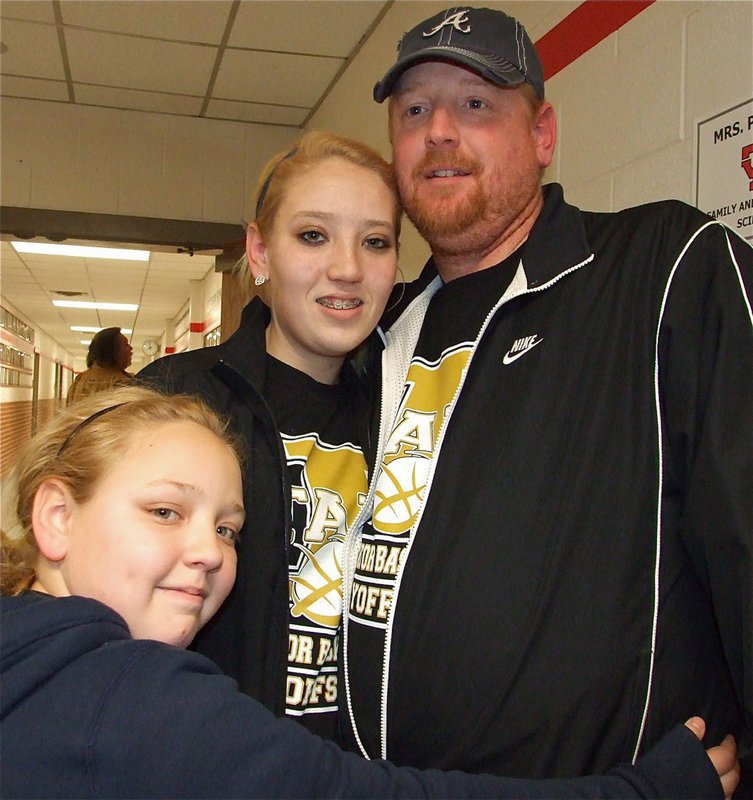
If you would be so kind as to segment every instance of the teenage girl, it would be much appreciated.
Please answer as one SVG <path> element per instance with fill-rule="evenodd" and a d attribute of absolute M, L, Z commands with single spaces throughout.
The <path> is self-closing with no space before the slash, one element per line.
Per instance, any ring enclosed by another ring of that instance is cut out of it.
<path fill-rule="evenodd" d="M 286 714 L 325 738 L 336 738 L 338 635 L 342 608 L 341 553 L 346 532 L 368 487 L 365 448 L 368 442 L 365 391 L 348 357 L 376 328 L 395 281 L 401 211 L 391 168 L 378 153 L 362 143 L 314 131 L 272 159 L 259 177 L 253 222 L 247 227 L 246 276 L 261 291 L 244 309 L 239 329 L 222 345 L 161 358 L 141 371 L 137 378 L 165 391 L 199 395 L 224 416 L 247 446 L 248 459 L 243 472 L 245 505 L 250 510 L 238 549 L 238 580 L 227 604 L 194 645 L 238 681 L 241 689 L 262 702 L 277 715 Z"/>

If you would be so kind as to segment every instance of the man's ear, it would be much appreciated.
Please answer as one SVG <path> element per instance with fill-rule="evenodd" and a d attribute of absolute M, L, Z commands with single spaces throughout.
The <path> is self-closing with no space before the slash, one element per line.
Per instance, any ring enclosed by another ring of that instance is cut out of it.
<path fill-rule="evenodd" d="M 269 277 L 267 262 L 267 248 L 260 231 L 255 223 L 252 223 L 248 226 L 246 240 L 246 254 L 251 272 L 254 278 L 261 276 L 265 278 Z"/>
<path fill-rule="evenodd" d="M 544 102 L 536 112 L 534 118 L 533 128 L 539 165 L 543 169 L 550 165 L 553 157 L 556 143 L 557 124 L 555 111 L 551 104 Z"/>
<path fill-rule="evenodd" d="M 72 510 L 74 502 L 67 487 L 58 479 L 51 478 L 43 481 L 37 491 L 34 499 L 32 513 L 32 527 L 41 554 L 50 561 L 57 562 L 62 561 L 67 554 Z"/>

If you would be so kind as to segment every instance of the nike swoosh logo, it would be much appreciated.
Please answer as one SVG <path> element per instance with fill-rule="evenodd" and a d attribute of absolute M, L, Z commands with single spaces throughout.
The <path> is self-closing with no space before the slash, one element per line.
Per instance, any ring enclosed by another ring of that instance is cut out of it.
<path fill-rule="evenodd" d="M 503 356 L 503 364 L 508 365 L 521 357 L 527 353 L 544 340 L 542 339 L 538 339 L 527 346 L 526 348 L 513 353 L 509 351 Z"/>

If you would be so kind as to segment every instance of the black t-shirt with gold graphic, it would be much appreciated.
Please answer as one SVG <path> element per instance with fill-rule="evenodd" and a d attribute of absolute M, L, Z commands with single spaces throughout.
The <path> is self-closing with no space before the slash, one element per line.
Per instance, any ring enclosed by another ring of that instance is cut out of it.
<path fill-rule="evenodd" d="M 286 714 L 319 735 L 332 739 L 336 732 L 338 635 L 342 608 L 342 549 L 345 534 L 363 502 L 367 486 L 366 462 L 358 442 L 359 419 L 362 409 L 360 396 L 352 384 L 345 382 L 332 386 L 323 384 L 268 355 L 265 393 L 281 434 L 292 493 L 292 529 L 289 542 L 289 645 Z"/>
<path fill-rule="evenodd" d="M 372 517 L 365 526 L 349 603 L 349 681 L 358 737 L 371 758 L 383 757 L 379 739 L 385 640 L 399 565 L 410 542 L 413 527 L 421 510 L 425 485 L 446 412 L 452 402 L 470 358 L 473 345 L 490 310 L 510 284 L 520 257 L 518 253 L 494 267 L 456 279 L 440 288 L 431 300 L 408 372 L 405 389 L 379 472 Z M 399 674 L 389 678 L 399 682 Z"/>

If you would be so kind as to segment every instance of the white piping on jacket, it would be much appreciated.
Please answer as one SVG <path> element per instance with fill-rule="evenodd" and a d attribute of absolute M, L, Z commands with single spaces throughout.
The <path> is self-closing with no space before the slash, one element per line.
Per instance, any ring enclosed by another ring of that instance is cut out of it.
<path fill-rule="evenodd" d="M 740 268 L 731 245 L 729 234 L 731 232 L 747 245 L 748 243 L 739 233 L 730 228 L 722 224 L 725 231 L 727 246 L 731 261 L 734 266 L 735 271 L 744 301 L 751 323 L 753 329 L 753 310 L 751 307 L 751 301 L 746 292 L 746 291 Z"/>
<path fill-rule="evenodd" d="M 632 758 L 632 763 L 636 762 L 643 741 L 653 687 L 659 607 L 659 584 L 661 557 L 662 535 L 661 520 L 663 505 L 662 501 L 664 460 L 663 456 L 664 446 L 662 432 L 662 420 L 660 400 L 659 373 L 659 340 L 667 299 L 675 274 L 688 250 L 702 232 L 711 226 L 718 225 L 724 229 L 727 227 L 711 219 L 695 231 L 686 243 L 675 262 L 667 279 L 661 305 L 656 329 L 654 371 L 654 395 L 657 430 L 658 454 L 658 476 L 656 522 L 654 583 L 654 607 L 652 625 L 650 659 L 645 702 L 638 734 Z M 724 231 L 731 262 L 734 267 L 748 313 L 753 327 L 753 315 L 750 302 L 745 290 L 741 272 L 730 243 L 729 232 Z"/>

